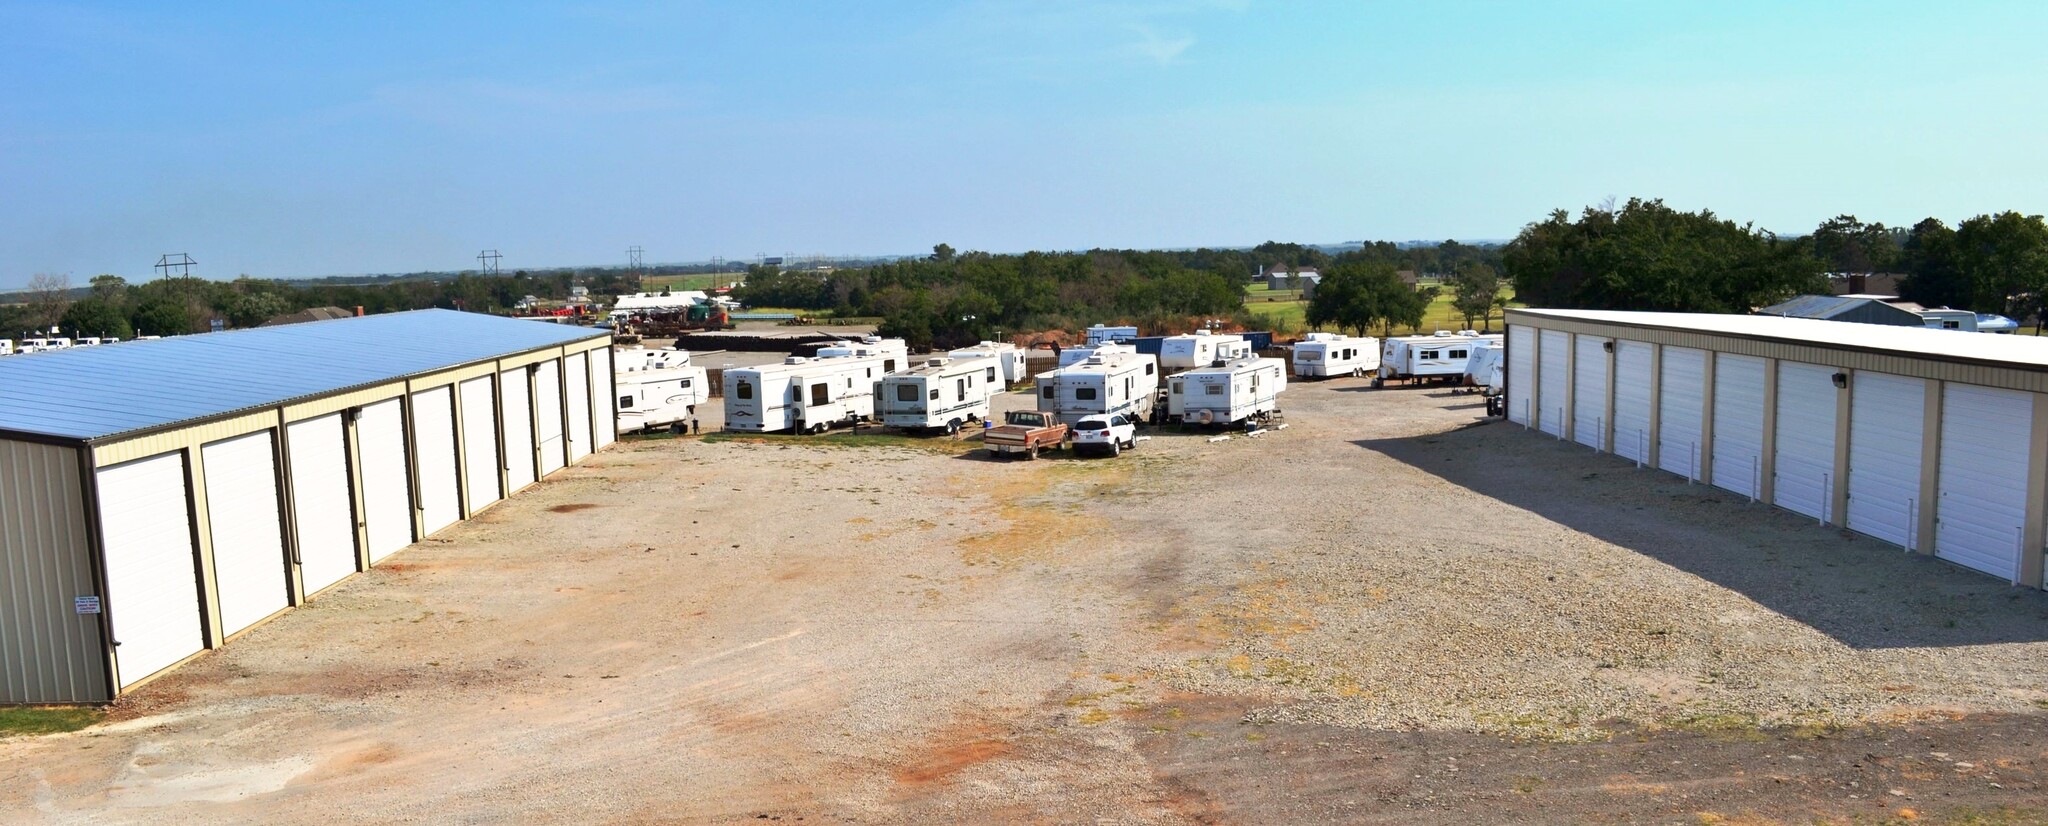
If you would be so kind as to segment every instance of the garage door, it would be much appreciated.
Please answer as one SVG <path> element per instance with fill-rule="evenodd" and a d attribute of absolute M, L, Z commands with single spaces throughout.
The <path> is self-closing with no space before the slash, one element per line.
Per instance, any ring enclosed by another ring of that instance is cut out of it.
<path fill-rule="evenodd" d="M 496 424 L 498 411 L 490 376 L 463 381 L 459 388 L 462 395 L 464 477 L 470 511 L 475 512 L 500 498 L 498 431 Z"/>
<path fill-rule="evenodd" d="M 568 423 L 566 437 L 571 462 L 579 461 L 591 452 L 590 389 L 587 358 L 582 352 L 565 357 L 564 362 L 566 409 Z"/>
<path fill-rule="evenodd" d="M 1832 501 L 1834 486 L 1835 433 L 1838 392 L 1833 383 L 1834 368 L 1793 362 L 1780 362 L 1778 375 L 1773 500 L 1777 505 L 1817 519 L 1833 520 Z"/>
<path fill-rule="evenodd" d="M 1912 546 L 1919 504 L 1926 381 L 1881 373 L 1857 372 L 1852 382 L 1849 488 L 1846 525 L 1853 530 L 1905 547 Z"/>
<path fill-rule="evenodd" d="M 196 565 L 192 545 L 183 454 L 176 452 L 98 470 L 96 474 L 108 589 L 105 609 L 110 614 L 121 685 L 125 688 L 203 649 L 204 643 Z"/>
<path fill-rule="evenodd" d="M 501 411 L 500 420 L 504 428 L 505 466 L 509 491 L 516 492 L 531 484 L 535 479 L 533 431 L 529 374 L 525 368 L 517 368 L 500 373 Z"/>
<path fill-rule="evenodd" d="M 1721 353 L 1716 355 L 1713 450 L 1713 482 L 1716 486 L 1747 496 L 1756 496 L 1761 466 L 1765 362 L 1762 358 Z"/>
<path fill-rule="evenodd" d="M 590 397 L 595 447 L 602 448 L 616 442 L 616 418 L 612 360 L 612 353 L 608 347 L 590 352 L 589 368 L 591 387 Z"/>
<path fill-rule="evenodd" d="M 287 425 L 287 440 L 295 532 L 302 585 L 308 595 L 331 585 L 358 571 L 348 462 L 341 414 L 337 413 Z"/>
<path fill-rule="evenodd" d="M 1573 365 L 1573 393 L 1574 439 L 1580 443 L 1599 449 L 1605 449 L 1606 399 L 1608 381 L 1607 360 L 1605 349 L 1606 339 L 1582 335 L 1575 339 L 1576 353 Z"/>
<path fill-rule="evenodd" d="M 545 476 L 564 466 L 564 425 L 562 417 L 560 361 L 548 361 L 539 365 L 534 384 L 538 444 L 540 448 L 540 476 Z"/>
<path fill-rule="evenodd" d="M 1949 383 L 1943 395 L 1936 544 L 1936 556 L 2009 580 L 2016 576 L 2020 527 L 2024 524 L 2033 403 L 2029 393 Z"/>
<path fill-rule="evenodd" d="M 289 590 L 272 432 L 265 431 L 203 445 L 201 451 L 206 493 L 209 531 L 223 635 L 232 635 L 289 606 Z"/>
<path fill-rule="evenodd" d="M 391 399 L 362 407 L 356 431 L 362 477 L 361 484 L 370 560 L 374 563 L 414 542 L 409 466 L 401 399 Z"/>
<path fill-rule="evenodd" d="M 1632 460 L 1647 461 L 1651 443 L 1650 426 L 1652 397 L 1651 372 L 1653 345 L 1641 342 L 1617 340 L 1615 344 L 1614 410 L 1612 449 L 1616 454 Z"/>
<path fill-rule="evenodd" d="M 412 419 L 419 501 L 424 533 L 430 535 L 461 519 L 451 388 L 443 387 L 412 394 Z"/>
<path fill-rule="evenodd" d="M 1662 363 L 1658 398 L 1659 412 L 1659 467 L 1695 480 L 1701 477 L 1698 465 L 1704 453 L 1701 442 L 1705 407 L 1705 351 L 1690 348 L 1664 347 L 1661 352 Z"/>
<path fill-rule="evenodd" d="M 1525 326 L 1516 326 L 1509 329 L 1507 338 L 1508 376 L 1508 416 L 1510 421 L 1526 426 L 1531 423 L 1532 386 L 1535 379 L 1534 367 L 1535 363 L 1536 330 Z"/>
<path fill-rule="evenodd" d="M 1563 435 L 1565 423 L 1568 373 L 1567 366 L 1571 340 L 1569 334 L 1557 331 L 1545 330 L 1540 332 L 1538 396 L 1536 402 L 1538 406 L 1537 416 L 1541 431 L 1553 435 Z"/>

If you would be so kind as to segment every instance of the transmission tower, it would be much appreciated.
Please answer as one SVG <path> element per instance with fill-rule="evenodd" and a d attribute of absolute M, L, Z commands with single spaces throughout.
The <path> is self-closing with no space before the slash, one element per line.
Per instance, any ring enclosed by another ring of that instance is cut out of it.
<path fill-rule="evenodd" d="M 628 249 L 629 262 L 628 266 L 629 274 L 636 277 L 643 275 L 643 248 L 636 244 Z"/>
<path fill-rule="evenodd" d="M 483 275 L 490 276 L 500 275 L 499 261 L 502 257 L 496 249 L 488 249 L 481 251 L 477 257 L 480 263 L 480 269 Z"/>
<path fill-rule="evenodd" d="M 159 261 L 153 266 L 165 277 L 170 277 L 175 269 L 177 277 L 189 277 L 192 268 L 198 264 L 187 253 L 161 254 Z"/>

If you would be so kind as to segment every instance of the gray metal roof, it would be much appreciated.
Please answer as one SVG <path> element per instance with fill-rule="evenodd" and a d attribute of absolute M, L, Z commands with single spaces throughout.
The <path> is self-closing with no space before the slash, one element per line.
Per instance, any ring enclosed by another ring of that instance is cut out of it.
<path fill-rule="evenodd" d="M 0 358 L 0 431 L 90 440 L 238 413 L 609 334 L 587 328 L 436 309 L 139 341 Z"/>
<path fill-rule="evenodd" d="M 1518 323 L 1517 316 L 1567 319 L 1635 327 L 1696 332 L 1795 344 L 1867 351 L 1910 358 L 1931 358 L 2034 370 L 2048 370 L 2048 338 L 2020 335 L 2004 335 L 1915 327 L 1902 327 L 1759 315 L 1715 314 L 1510 308 L 1508 323 Z"/>
<path fill-rule="evenodd" d="M 1775 316 L 1823 319 L 1834 319 L 1862 308 L 1869 304 L 1884 304 L 1871 298 L 1823 295 L 1802 295 L 1781 303 L 1757 310 L 1758 314 Z"/>

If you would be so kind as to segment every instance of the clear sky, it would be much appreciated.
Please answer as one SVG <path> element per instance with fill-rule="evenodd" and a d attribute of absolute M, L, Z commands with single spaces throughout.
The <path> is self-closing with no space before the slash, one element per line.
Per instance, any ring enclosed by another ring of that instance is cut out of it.
<path fill-rule="evenodd" d="M 636 244 L 652 263 L 773 255 L 907 253 L 941 242 L 986 251 L 1253 244 L 1265 240 L 1504 238 L 1550 211 L 1640 194 L 1797 234 L 1841 212 L 1892 223 L 2048 207 L 2048 2 L 1897 2 L 1064 2 L 394 3 L 52 3 L 0 0 L 0 286 L 20 285 L 37 272 L 147 278 L 160 252 L 190 252 L 210 278 L 462 269 L 486 246 L 503 250 L 503 267 L 621 263 Z"/>

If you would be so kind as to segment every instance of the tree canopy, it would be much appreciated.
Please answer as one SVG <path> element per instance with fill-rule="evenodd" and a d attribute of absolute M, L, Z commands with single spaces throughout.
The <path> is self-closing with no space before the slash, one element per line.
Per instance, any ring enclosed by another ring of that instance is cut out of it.
<path fill-rule="evenodd" d="M 1576 222 L 1563 210 L 1525 228 L 1502 252 L 1506 270 L 1519 300 L 1540 307 L 1742 313 L 1803 293 L 1828 293 L 1821 262 L 1809 253 L 1807 244 L 1784 241 L 1771 234 L 1721 218 L 1708 211 L 1680 212 L 1657 200 L 1630 199 L 1622 208 L 1588 207 Z"/>

